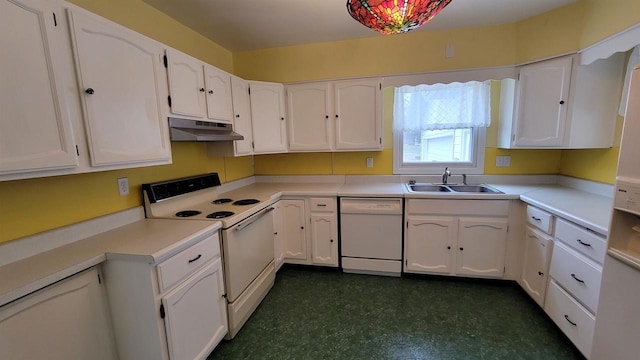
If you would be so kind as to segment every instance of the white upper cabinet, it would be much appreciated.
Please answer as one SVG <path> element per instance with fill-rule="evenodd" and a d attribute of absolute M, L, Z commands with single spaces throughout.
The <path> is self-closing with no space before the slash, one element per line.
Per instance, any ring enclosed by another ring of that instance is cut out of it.
<path fill-rule="evenodd" d="M 175 50 L 168 50 L 166 55 L 170 98 L 170 110 L 172 114 L 197 120 L 217 122 L 231 123 L 233 119 L 233 113 L 231 87 L 231 75 L 210 65 L 206 64 L 195 58 Z"/>
<path fill-rule="evenodd" d="M 231 85 L 233 105 L 233 125 L 234 131 L 240 134 L 244 137 L 244 140 L 237 140 L 233 142 L 236 156 L 249 155 L 253 153 L 252 142 L 253 142 L 252 129 L 251 105 L 249 95 L 249 86 L 248 82 L 238 77 L 234 76 L 231 79 Z"/>
<path fill-rule="evenodd" d="M 0 33 L 0 41 L 3 47 L 0 57 L 1 68 L 0 73 L 0 162 L 0 174 L 5 174 L 64 168 L 72 168 L 78 165 L 72 127 L 63 88 L 61 62 L 72 63 L 71 55 L 63 50 L 62 42 L 68 41 L 65 27 L 56 25 L 64 20 L 64 14 L 61 7 L 54 2 L 30 0 L 0 0 L 0 20 L 5 30 Z"/>
<path fill-rule="evenodd" d="M 207 115 L 209 119 L 218 121 L 231 123 L 233 119 L 233 107 L 232 100 L 231 75 L 210 65 L 205 65 L 204 69 L 207 104 Z"/>
<path fill-rule="evenodd" d="M 172 114 L 191 116 L 191 117 L 204 118 L 206 113 L 206 103 L 204 77 L 204 70 L 202 62 L 194 58 L 180 52 L 173 50 L 167 50 L 167 70 L 168 74 L 169 90 L 171 98 L 170 106 Z"/>
<path fill-rule="evenodd" d="M 166 116 L 162 110 L 161 100 L 166 92 L 166 82 L 161 59 L 164 51 L 158 44 L 126 28 L 84 11 L 69 10 L 69 19 L 71 23 L 76 59 L 78 80 L 92 165 L 96 166 L 139 163 L 163 160 L 170 161 L 171 153 Z"/>
<path fill-rule="evenodd" d="M 334 116 L 332 96 L 332 83 L 313 83 L 309 84 L 292 85 L 287 87 L 287 105 L 289 125 L 289 136 L 290 142 L 289 149 L 293 151 L 306 151 L 331 150 L 333 146 L 333 130 Z"/>
<path fill-rule="evenodd" d="M 287 129 L 285 119 L 285 95 L 284 86 L 278 83 L 260 82 L 250 82 L 250 96 L 254 150 L 255 154 L 264 153 L 279 153 L 287 151 Z"/>
<path fill-rule="evenodd" d="M 287 85 L 287 105 L 289 121 L 289 150 L 294 151 L 328 151 L 333 150 L 344 151 L 378 150 L 382 149 L 381 82 L 377 79 L 371 80 L 353 80 Z"/>
<path fill-rule="evenodd" d="M 356 80 L 340 81 L 335 83 L 336 138 L 335 145 L 336 150 L 382 150 L 382 107 L 381 82 L 375 78 L 371 80 Z"/>
<path fill-rule="evenodd" d="M 502 148 L 602 148 L 611 147 L 620 97 L 624 54 L 617 54 L 608 59 L 599 60 L 589 65 L 579 65 L 579 55 L 568 56 L 521 66 L 519 73 L 519 80 L 507 79 L 502 81 L 498 146 Z"/>

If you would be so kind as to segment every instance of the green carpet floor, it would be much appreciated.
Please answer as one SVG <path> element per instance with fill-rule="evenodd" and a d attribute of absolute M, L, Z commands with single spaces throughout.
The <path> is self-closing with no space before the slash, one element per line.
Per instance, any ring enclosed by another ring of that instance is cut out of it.
<path fill-rule="evenodd" d="M 396 278 L 349 274 L 339 272 L 285 267 L 277 275 L 275 286 L 233 341 L 223 341 L 207 359 L 467 359 L 583 359 L 579 352 L 543 312 L 514 282 L 506 281 L 475 280 L 434 276 Z"/>

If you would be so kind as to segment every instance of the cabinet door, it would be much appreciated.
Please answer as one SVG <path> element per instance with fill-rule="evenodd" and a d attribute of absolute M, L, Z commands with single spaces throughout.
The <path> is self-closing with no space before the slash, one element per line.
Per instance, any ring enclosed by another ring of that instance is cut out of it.
<path fill-rule="evenodd" d="M 63 63 L 71 63 L 71 54 L 64 53 L 62 43 L 69 40 L 64 27 L 54 25 L 54 13 L 59 21 L 63 21 L 62 9 L 50 1 L 20 0 L 0 0 L 0 20 L 5 30 L 0 33 L 0 42 L 3 48 L 0 57 L 1 68 L 0 74 L 0 173 L 13 173 L 46 169 L 69 168 L 77 165 L 75 144 L 61 76 Z"/>
<path fill-rule="evenodd" d="M 231 80 L 232 98 L 233 102 L 234 118 L 233 123 L 234 127 L 234 131 L 240 134 L 244 137 L 244 140 L 238 140 L 234 141 L 234 155 L 238 156 L 245 155 L 249 155 L 253 153 L 252 143 L 253 141 L 252 131 L 251 108 L 249 93 L 249 83 L 246 81 L 238 77 L 232 76 Z"/>
<path fill-rule="evenodd" d="M 227 322 L 226 301 L 224 297 L 224 287 L 221 261 L 218 259 L 190 278 L 173 291 L 161 299 L 166 312 L 165 322 L 170 359 L 205 359 L 226 334 L 228 329 Z"/>
<path fill-rule="evenodd" d="M 544 301 L 548 280 L 548 261 L 550 257 L 550 253 L 553 242 L 550 237 L 527 226 L 525 233 L 525 248 L 523 268 L 521 278 L 521 284 L 524 289 L 540 306 L 544 306 Z"/>
<path fill-rule="evenodd" d="M 381 84 L 379 80 L 355 80 L 351 81 L 340 81 L 335 83 L 336 150 L 380 150 L 382 146 L 382 118 L 381 111 L 382 107 Z"/>
<path fill-rule="evenodd" d="M 455 219 L 451 217 L 418 217 L 410 216 L 407 221 L 407 227 L 405 247 L 405 272 L 432 273 L 443 273 L 447 274 L 452 273 L 452 267 L 455 242 Z"/>
<path fill-rule="evenodd" d="M 284 261 L 285 253 L 283 235 L 283 214 L 281 201 L 280 201 L 274 205 L 273 219 L 274 221 L 273 229 L 274 227 L 274 260 L 276 272 L 281 267 Z"/>
<path fill-rule="evenodd" d="M 173 50 L 166 51 L 167 61 L 167 67 L 169 89 L 169 93 L 171 97 L 171 112 L 175 114 L 184 115 L 200 118 L 204 118 L 206 113 L 206 102 L 203 63 L 198 60 L 180 52 Z"/>
<path fill-rule="evenodd" d="M 312 251 L 312 262 L 315 264 L 338 266 L 337 245 L 337 218 L 335 213 L 331 214 L 324 214 L 311 214 L 310 219 L 310 223 L 311 227 L 310 236 Z"/>
<path fill-rule="evenodd" d="M 284 89 L 283 84 L 258 82 L 250 82 L 250 96 L 254 149 L 254 153 L 266 153 L 285 152 L 287 149 L 287 143 L 284 101 Z"/>
<path fill-rule="evenodd" d="M 305 204 L 304 200 L 280 200 L 280 206 L 283 220 L 282 233 L 285 256 L 286 259 L 290 259 L 307 260 L 307 246 L 305 228 Z"/>
<path fill-rule="evenodd" d="M 98 281 L 98 271 L 93 268 L 82 273 L 55 284 L 0 308 L 0 359 L 46 359 L 57 360 L 80 359 L 117 359 L 104 291 Z"/>
<path fill-rule="evenodd" d="M 458 243 L 456 262 L 456 274 L 461 275 L 470 275 L 486 277 L 503 277 L 504 271 L 508 220 L 501 218 L 459 218 Z"/>
<path fill-rule="evenodd" d="M 524 66 L 520 69 L 519 78 L 519 91 L 517 95 L 517 110 L 515 132 L 515 145 L 519 147 L 552 147 L 564 145 L 570 82 L 571 78 L 572 60 L 571 56 Z"/>
<path fill-rule="evenodd" d="M 207 117 L 217 122 L 232 123 L 233 113 L 231 87 L 231 78 L 229 74 L 210 65 L 205 65 L 204 69 L 207 111 Z"/>
<path fill-rule="evenodd" d="M 92 165 L 103 165 L 137 163 L 151 161 L 170 160 L 171 156 L 167 119 L 163 113 L 161 103 L 166 92 L 166 82 L 161 59 L 163 50 L 150 40 L 125 28 L 85 12 L 70 11 L 69 14 L 72 25 L 79 81 L 82 91 L 82 100 Z"/>
<path fill-rule="evenodd" d="M 314 84 L 291 85 L 287 87 L 287 101 L 289 129 L 289 146 L 290 150 L 299 150 L 303 151 L 320 150 L 329 150 L 332 148 L 333 136 L 332 137 L 333 128 L 332 124 L 334 115 L 330 113 L 332 107 L 331 98 L 330 83 L 318 83 Z"/>

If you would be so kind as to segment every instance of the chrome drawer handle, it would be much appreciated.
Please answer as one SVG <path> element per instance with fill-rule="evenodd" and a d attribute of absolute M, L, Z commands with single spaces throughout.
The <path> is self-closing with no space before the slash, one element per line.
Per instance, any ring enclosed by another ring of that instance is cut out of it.
<path fill-rule="evenodd" d="M 577 239 L 577 242 L 582 245 L 586 247 L 592 247 L 592 245 L 588 243 L 583 242 L 581 239 Z"/>
<path fill-rule="evenodd" d="M 200 253 L 198 256 L 192 259 L 188 260 L 188 263 L 192 263 L 200 259 L 202 256 Z"/>
<path fill-rule="evenodd" d="M 575 280 L 580 283 L 585 283 L 584 281 L 578 278 L 577 278 L 575 274 L 571 274 L 571 277 Z"/>
<path fill-rule="evenodd" d="M 565 320 L 571 324 L 572 325 L 577 327 L 577 323 L 574 322 L 569 319 L 568 315 L 565 314 L 564 316 Z"/>

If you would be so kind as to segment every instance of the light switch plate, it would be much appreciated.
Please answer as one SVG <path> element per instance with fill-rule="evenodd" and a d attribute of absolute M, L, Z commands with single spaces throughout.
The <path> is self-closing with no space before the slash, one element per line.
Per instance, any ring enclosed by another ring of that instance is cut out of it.
<path fill-rule="evenodd" d="M 511 157 L 507 155 L 508 156 L 496 156 L 496 167 L 509 167 L 510 165 Z"/>

